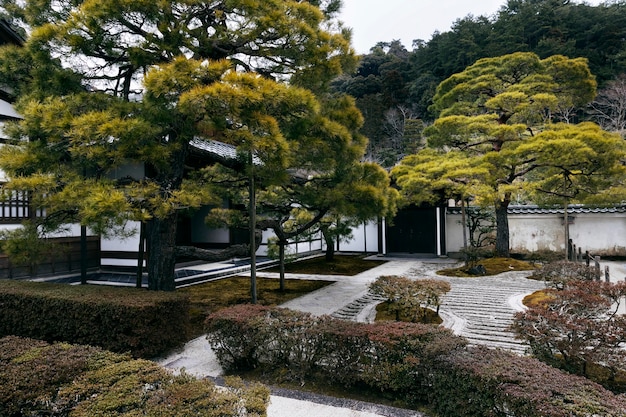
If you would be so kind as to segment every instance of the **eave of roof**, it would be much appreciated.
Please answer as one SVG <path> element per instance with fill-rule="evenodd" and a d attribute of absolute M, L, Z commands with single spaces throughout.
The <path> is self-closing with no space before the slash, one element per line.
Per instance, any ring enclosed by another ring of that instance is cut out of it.
<path fill-rule="evenodd" d="M 4 44 L 8 43 L 13 44 L 20 46 L 24 44 L 25 40 L 20 34 L 15 31 L 5 19 L 0 19 L 0 43 L 4 43 Z"/>
<path fill-rule="evenodd" d="M 20 114 L 15 111 L 12 105 L 8 102 L 4 100 L 0 99 L 0 120 L 19 120 L 23 118 Z"/>
<path fill-rule="evenodd" d="M 236 161 L 240 159 L 241 157 L 235 146 L 214 140 L 196 137 L 189 142 L 192 149 L 201 154 L 210 156 L 215 159 Z M 261 159 L 254 155 L 253 160 L 255 165 L 262 165 Z"/>
<path fill-rule="evenodd" d="M 563 207 L 542 207 L 535 205 L 510 205 L 507 211 L 509 215 L 530 214 L 541 214 L 545 215 L 550 214 L 560 214 L 564 215 L 565 211 Z M 619 205 L 603 207 L 597 207 L 581 205 L 570 205 L 568 208 L 568 215 L 575 214 L 586 214 L 609 213 L 626 213 L 626 205 Z M 448 212 L 452 214 L 461 214 L 461 207 L 449 207 Z"/>

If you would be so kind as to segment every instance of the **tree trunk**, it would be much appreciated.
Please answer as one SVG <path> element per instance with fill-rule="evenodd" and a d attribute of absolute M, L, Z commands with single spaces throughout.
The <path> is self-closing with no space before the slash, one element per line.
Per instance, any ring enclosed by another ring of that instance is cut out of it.
<path fill-rule="evenodd" d="M 250 286 L 251 304 L 257 304 L 257 288 L 256 265 L 256 247 L 254 243 L 256 236 L 256 195 L 255 180 L 253 158 L 252 152 L 250 150 L 248 157 L 248 162 L 250 171 L 249 184 L 249 205 L 248 209 L 249 221 L 249 226 L 250 270 L 250 280 L 251 288 Z"/>
<path fill-rule="evenodd" d="M 137 265 L 136 284 L 136 288 L 142 288 L 143 276 L 143 268 L 145 253 L 145 236 L 146 230 L 145 232 L 146 227 L 145 222 L 142 221 L 140 224 L 139 243 Z"/>
<path fill-rule="evenodd" d="M 568 204 L 567 201 L 564 205 L 564 224 L 565 246 L 565 261 L 569 261 L 571 256 L 570 249 L 569 219 L 568 208 Z"/>
<path fill-rule="evenodd" d="M 505 200 L 497 202 L 495 207 L 496 221 L 496 239 L 495 248 L 496 256 L 501 257 L 510 257 L 509 238 L 508 210 L 509 201 L 507 197 Z"/>
<path fill-rule="evenodd" d="M 149 255 L 148 270 L 148 289 L 158 291 L 175 291 L 175 285 L 174 273 L 175 267 L 175 251 L 177 218 L 177 214 L 174 213 L 162 219 L 154 217 L 150 222 L 148 230 L 147 239 Z"/>
<path fill-rule="evenodd" d="M 325 259 L 328 263 L 334 260 L 335 246 L 335 241 L 332 235 L 327 228 L 322 228 L 322 233 L 326 243 Z"/>
<path fill-rule="evenodd" d="M 80 247 L 81 257 L 80 263 L 81 279 L 81 284 L 86 286 L 87 282 L 87 272 L 88 262 L 87 255 L 88 257 L 87 246 L 87 229 L 85 225 L 81 225 Z"/>
<path fill-rule="evenodd" d="M 175 291 L 175 279 L 174 274 L 176 258 L 175 252 L 177 229 L 177 210 L 163 218 L 153 217 L 148 224 L 147 242 L 148 256 L 148 289 L 158 291 Z M 155 176 L 160 185 L 162 197 L 167 196 L 170 192 L 181 188 L 184 172 L 185 164 L 190 137 L 173 133 L 170 136 L 171 145 L 178 141 L 178 146 L 175 151 L 171 152 L 169 160 L 169 169 L 161 171 Z"/>
<path fill-rule="evenodd" d="M 279 247 L 279 263 L 280 277 L 279 282 L 280 280 L 279 290 L 282 292 L 286 291 L 285 290 L 285 247 L 287 242 L 282 240 L 281 239 L 278 243 Z"/>

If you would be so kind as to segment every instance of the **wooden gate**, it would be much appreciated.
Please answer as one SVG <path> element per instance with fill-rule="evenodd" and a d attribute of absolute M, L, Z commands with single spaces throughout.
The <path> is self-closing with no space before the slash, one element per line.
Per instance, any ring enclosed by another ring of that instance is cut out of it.
<path fill-rule="evenodd" d="M 387 247 L 387 253 L 402 253 L 433 254 L 437 254 L 437 224 L 436 207 L 421 208 L 411 206 L 399 210 L 393 221 L 393 225 L 387 227 L 386 233 Z"/>

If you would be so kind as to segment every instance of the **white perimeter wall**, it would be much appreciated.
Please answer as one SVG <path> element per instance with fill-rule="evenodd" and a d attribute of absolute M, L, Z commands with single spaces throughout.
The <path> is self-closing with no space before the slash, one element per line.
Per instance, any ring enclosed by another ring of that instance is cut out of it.
<path fill-rule="evenodd" d="M 572 213 L 573 221 L 569 229 L 570 237 L 575 245 L 584 251 L 588 251 L 595 254 L 612 255 L 626 255 L 626 213 Z M 532 252 L 544 250 L 561 251 L 565 250 L 565 233 L 562 214 L 509 214 L 510 248 L 512 252 Z M 446 218 L 446 240 L 448 253 L 458 252 L 463 246 L 463 240 L 461 224 L 461 215 L 447 213 Z"/>
<path fill-rule="evenodd" d="M 339 250 L 343 252 L 379 252 L 378 243 L 378 222 L 368 222 L 355 227 L 352 230 L 352 238 L 347 241 L 343 241 L 339 243 Z"/>

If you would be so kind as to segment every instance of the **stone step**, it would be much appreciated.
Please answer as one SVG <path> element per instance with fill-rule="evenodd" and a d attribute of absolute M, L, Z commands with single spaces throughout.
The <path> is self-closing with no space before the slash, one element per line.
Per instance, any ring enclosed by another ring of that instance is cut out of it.
<path fill-rule="evenodd" d="M 470 344 L 482 345 L 509 350 L 524 355 L 528 347 L 526 343 L 515 338 L 515 334 L 508 330 L 516 310 L 509 305 L 509 299 L 516 295 L 530 293 L 543 288 L 543 283 L 524 279 L 519 275 L 501 278 L 487 277 L 470 281 L 466 279 L 443 278 L 451 283 L 452 290 L 445 295 L 440 308 L 464 320 L 465 325 L 461 330 L 457 330 L 458 334 L 468 339 Z M 369 306 L 383 301 L 383 297 L 378 297 L 370 292 L 332 314 L 333 317 L 349 320 L 359 320 L 359 313 Z"/>

